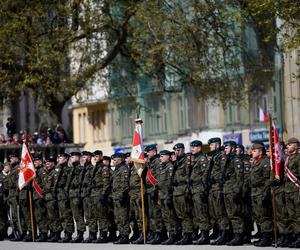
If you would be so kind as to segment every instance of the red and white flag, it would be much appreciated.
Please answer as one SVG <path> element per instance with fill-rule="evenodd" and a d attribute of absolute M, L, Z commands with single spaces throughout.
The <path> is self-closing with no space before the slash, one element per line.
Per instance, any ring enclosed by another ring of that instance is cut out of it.
<path fill-rule="evenodd" d="M 135 121 L 136 125 L 133 140 L 133 145 L 131 153 L 131 160 L 136 163 L 145 163 L 143 148 L 143 144 L 142 129 L 142 125 L 143 121 L 140 119 L 136 119 Z"/>
<path fill-rule="evenodd" d="M 275 178 L 279 180 L 280 178 L 281 169 L 282 169 L 284 163 L 283 154 L 281 146 L 274 122 L 273 120 L 272 123 L 273 140 L 274 150 L 274 154 L 275 172 Z"/>
<path fill-rule="evenodd" d="M 18 184 L 20 190 L 26 186 L 32 179 L 33 181 L 33 185 L 39 195 L 42 196 L 42 191 L 38 184 L 34 181 L 34 178 L 36 174 L 33 162 L 31 158 L 27 143 L 25 141 L 23 144 L 22 151 L 20 167 L 19 175 Z"/>
<path fill-rule="evenodd" d="M 264 111 L 260 106 L 259 108 L 259 121 L 262 122 L 266 122 L 270 119 L 269 118 L 266 112 L 264 112 Z"/>

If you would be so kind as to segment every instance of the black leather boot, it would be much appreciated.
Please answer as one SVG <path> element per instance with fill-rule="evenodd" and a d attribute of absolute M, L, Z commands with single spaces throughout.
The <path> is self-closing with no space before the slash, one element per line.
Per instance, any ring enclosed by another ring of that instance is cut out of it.
<path fill-rule="evenodd" d="M 33 234 L 29 231 L 27 235 L 23 238 L 23 242 L 32 242 L 33 240 L 32 235 Z"/>
<path fill-rule="evenodd" d="M 205 245 L 210 243 L 209 236 L 209 231 L 205 230 L 203 230 L 202 232 L 201 230 L 200 238 L 198 240 L 194 241 L 193 242 L 194 245 Z"/>
<path fill-rule="evenodd" d="M 85 243 L 91 243 L 95 240 L 97 240 L 97 232 L 89 232 L 89 234 L 88 238 L 87 238 L 82 242 Z"/>
<path fill-rule="evenodd" d="M 100 237 L 92 242 L 94 243 L 108 243 L 107 231 L 106 233 L 106 231 L 102 231 L 99 236 Z"/>
<path fill-rule="evenodd" d="M 213 228 L 213 232 L 212 233 L 209 237 L 210 240 L 216 240 L 220 234 L 219 230 L 217 226 L 214 226 Z"/>
<path fill-rule="evenodd" d="M 40 234 L 39 238 L 34 241 L 38 242 L 47 242 L 47 233 L 40 233 Z"/>
<path fill-rule="evenodd" d="M 128 236 L 129 235 L 120 235 L 122 236 L 119 238 L 120 239 L 116 241 L 112 244 L 129 244 L 130 242 Z"/>
<path fill-rule="evenodd" d="M 59 240 L 58 242 L 61 243 L 69 243 L 72 239 L 72 233 L 65 231 L 64 234 L 64 238 Z"/>
<path fill-rule="evenodd" d="M 219 237 L 214 241 L 212 245 L 225 245 L 227 241 L 227 231 L 225 230 L 221 230 L 220 233 Z"/>
<path fill-rule="evenodd" d="M 131 242 L 133 244 L 144 244 L 144 239 L 142 231 L 141 233 L 140 231 L 139 236 L 135 241 Z"/>
<path fill-rule="evenodd" d="M 194 230 L 191 236 L 192 241 L 195 241 L 199 239 L 200 235 L 198 234 L 198 230 Z"/>
<path fill-rule="evenodd" d="M 146 243 L 149 244 L 150 240 L 151 242 L 154 236 L 154 233 L 151 231 L 150 230 L 147 234 Z"/>
<path fill-rule="evenodd" d="M 243 238 L 241 233 L 235 233 L 234 236 L 234 238 L 230 241 L 226 243 L 226 245 L 231 246 L 238 246 L 243 245 Z"/>
<path fill-rule="evenodd" d="M 300 248 L 300 234 L 298 234 L 295 241 L 293 242 L 293 246 L 296 248 Z"/>
<path fill-rule="evenodd" d="M 60 234 L 62 233 L 58 232 L 55 232 L 52 238 L 51 238 L 46 241 L 51 242 L 57 242 L 61 239 Z"/>
<path fill-rule="evenodd" d="M 164 245 L 171 245 L 175 244 L 176 240 L 176 235 L 171 233 L 168 239 L 162 242 L 161 244 Z"/>
<path fill-rule="evenodd" d="M 187 245 L 192 244 L 191 235 L 190 233 L 187 233 L 183 235 L 182 239 L 176 242 L 175 245 Z"/>
<path fill-rule="evenodd" d="M 109 232 L 109 236 L 107 238 L 108 243 L 109 242 L 113 242 L 117 240 L 116 230 L 115 232 L 115 230 L 110 230 Z"/>
<path fill-rule="evenodd" d="M 162 241 L 161 233 L 160 232 L 156 232 L 154 235 L 154 239 L 153 237 L 152 241 L 149 242 L 149 244 L 156 245 L 160 244 Z"/>
<path fill-rule="evenodd" d="M 18 230 L 14 230 L 10 236 L 9 235 L 10 239 L 8 240 L 13 241 L 21 241 L 22 240 L 22 236 L 20 234 Z"/>
<path fill-rule="evenodd" d="M 262 239 L 258 242 L 253 244 L 255 245 L 253 246 L 262 247 L 272 246 L 272 240 L 271 233 L 267 232 L 269 233 L 262 233 Z"/>
<path fill-rule="evenodd" d="M 77 231 L 77 235 L 72 241 L 71 239 L 71 243 L 82 243 L 83 241 L 83 233 L 85 233 L 81 231 Z"/>

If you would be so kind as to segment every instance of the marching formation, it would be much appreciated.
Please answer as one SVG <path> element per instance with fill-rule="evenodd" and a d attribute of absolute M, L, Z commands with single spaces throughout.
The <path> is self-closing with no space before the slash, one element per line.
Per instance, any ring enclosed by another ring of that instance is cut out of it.
<path fill-rule="evenodd" d="M 272 178 L 270 161 L 263 143 L 253 143 L 251 155 L 246 154 L 243 146 L 229 140 L 222 144 L 220 138 L 212 138 L 208 141 L 210 153 L 202 153 L 202 142 L 196 139 L 190 143 L 191 152 L 185 152 L 184 144 L 178 142 L 173 148 L 173 152 L 166 150 L 158 151 L 155 143 L 144 148 L 146 164 L 140 173 L 131 161 L 130 154 L 116 153 L 110 157 L 104 156 L 100 150 L 93 152 L 73 152 L 43 159 L 38 154 L 32 155 L 36 174 L 34 181 L 41 187 L 42 196 L 29 184 L 20 191 L 18 187 L 19 165 L 19 156 L 12 154 L 4 165 L 0 175 L 0 240 L 8 239 L 12 241 L 32 241 L 35 234 L 35 242 L 87 243 L 144 244 L 142 200 L 146 219 L 147 244 L 178 245 L 196 244 L 227 245 L 232 246 L 250 244 L 260 247 L 272 246 L 274 227 L 278 235 L 278 247 L 300 247 L 300 163 L 299 142 L 298 138 L 290 138 L 287 143 L 287 155 L 284 155 L 285 163 L 279 180 Z M 32 193 L 33 213 L 35 227 L 31 227 L 29 206 L 30 202 L 29 193 Z M 276 207 L 276 228 L 273 224 L 273 207 Z M 141 177 L 144 185 L 143 197 L 141 197 Z M 253 236 L 254 222 L 257 226 L 258 232 Z M 89 236 L 84 239 L 85 230 L 89 230 Z M 76 237 L 72 236 L 76 227 Z M 10 226 L 12 233 L 8 234 Z M 252 242 L 253 237 L 258 239 Z"/>

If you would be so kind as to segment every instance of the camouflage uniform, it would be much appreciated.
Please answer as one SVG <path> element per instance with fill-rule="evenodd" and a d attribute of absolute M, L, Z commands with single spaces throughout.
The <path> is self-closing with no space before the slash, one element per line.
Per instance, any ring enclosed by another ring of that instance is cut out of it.
<path fill-rule="evenodd" d="M 7 203 L 6 201 L 8 193 L 7 184 L 8 178 L 7 178 L 9 174 L 4 174 L 1 170 L 0 175 L 0 208 L 1 206 L 0 213 L 0 240 L 3 240 L 7 233 L 8 226 L 7 209 Z"/>

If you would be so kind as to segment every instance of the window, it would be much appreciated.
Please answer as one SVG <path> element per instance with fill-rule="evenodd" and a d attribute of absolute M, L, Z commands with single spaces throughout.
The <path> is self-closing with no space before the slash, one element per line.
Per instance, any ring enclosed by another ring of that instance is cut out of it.
<path fill-rule="evenodd" d="M 85 143 L 86 141 L 86 130 L 85 132 L 86 126 L 85 122 L 86 116 L 86 115 L 84 112 L 83 114 L 79 114 L 78 116 L 79 120 L 79 140 L 81 143 Z"/>

